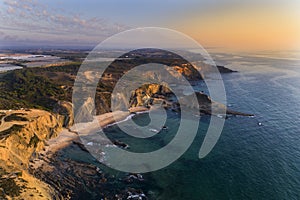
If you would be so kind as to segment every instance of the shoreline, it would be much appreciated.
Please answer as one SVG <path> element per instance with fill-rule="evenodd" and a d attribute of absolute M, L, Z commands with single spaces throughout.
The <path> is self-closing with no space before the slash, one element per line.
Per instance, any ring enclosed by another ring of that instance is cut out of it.
<path fill-rule="evenodd" d="M 80 137 L 78 133 L 79 131 L 81 135 L 86 135 L 97 132 L 100 128 L 104 128 L 106 127 L 123 121 L 131 115 L 145 112 L 150 110 L 148 108 L 142 107 L 136 107 L 130 109 L 127 111 L 117 111 L 106 113 L 100 115 L 94 116 L 94 120 L 92 122 L 80 123 L 73 125 L 70 129 L 65 128 L 59 133 L 57 137 L 47 140 L 47 144 L 43 150 L 38 152 L 43 158 L 37 158 L 33 160 L 32 167 L 36 169 L 40 167 L 51 157 L 56 153 L 61 150 L 67 147 L 73 143 L 80 143 Z"/>

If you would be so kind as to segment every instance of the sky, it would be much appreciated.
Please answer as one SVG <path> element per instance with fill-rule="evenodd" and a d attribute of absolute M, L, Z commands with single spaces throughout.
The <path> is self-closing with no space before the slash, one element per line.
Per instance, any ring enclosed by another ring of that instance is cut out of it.
<path fill-rule="evenodd" d="M 300 0 L 294 0 L 188 0 L 82 0 L 0 0 L 0 46 L 82 46 L 94 46 L 112 35 L 131 29 L 141 27 L 160 27 L 173 29 L 183 33 L 193 38 L 203 46 L 209 48 L 218 48 L 238 50 L 300 50 Z"/>

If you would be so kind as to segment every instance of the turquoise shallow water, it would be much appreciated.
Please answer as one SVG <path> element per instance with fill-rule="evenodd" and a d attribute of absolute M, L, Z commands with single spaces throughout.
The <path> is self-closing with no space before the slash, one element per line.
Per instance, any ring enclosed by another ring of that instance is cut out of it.
<path fill-rule="evenodd" d="M 189 199 L 193 200 L 206 199 L 300 199 L 300 70 L 299 61 L 269 58 L 227 55 L 215 55 L 218 62 L 238 71 L 240 73 L 225 74 L 223 77 L 227 95 L 227 101 L 232 110 L 255 114 L 255 118 L 247 117 L 231 117 L 226 120 L 224 129 L 218 143 L 210 154 L 202 160 L 198 158 L 199 149 L 204 137 L 209 120 L 208 116 L 202 118 L 197 135 L 193 143 L 183 156 L 168 167 L 147 174 L 153 181 L 146 186 L 146 190 L 153 191 L 156 195 L 155 199 L 172 199 L 176 200 Z M 132 151 L 146 152 L 155 150 L 167 144 L 173 137 L 176 132 L 179 119 L 175 113 L 169 112 L 167 124 L 170 128 L 168 132 L 163 132 L 149 140 L 135 139 L 124 135 L 115 125 L 106 129 L 106 133 L 113 133 L 114 139 L 118 139 L 130 144 Z M 149 119 L 147 114 L 137 116 L 134 120 L 139 124 L 147 124 Z M 196 88 L 205 90 L 199 84 Z M 257 123 L 262 123 L 261 127 Z"/>

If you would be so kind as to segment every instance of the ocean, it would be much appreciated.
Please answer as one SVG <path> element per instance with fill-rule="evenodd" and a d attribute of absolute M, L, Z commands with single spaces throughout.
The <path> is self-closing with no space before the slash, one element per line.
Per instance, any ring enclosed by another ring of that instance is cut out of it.
<path fill-rule="evenodd" d="M 162 169 L 144 174 L 146 180 L 142 189 L 151 199 L 176 200 L 187 199 L 191 200 L 228 199 L 281 199 L 300 199 L 300 65 L 300 60 L 295 57 L 272 53 L 268 54 L 264 53 L 249 55 L 222 54 L 214 53 L 213 57 L 217 63 L 239 72 L 235 73 L 223 74 L 223 79 L 226 90 L 228 107 L 232 110 L 254 114 L 254 117 L 230 116 L 226 121 L 221 136 L 213 150 L 203 159 L 198 158 L 199 150 L 206 132 L 210 117 L 208 116 L 201 117 L 200 124 L 197 135 L 191 146 L 177 161 Z M 170 129 L 151 138 L 145 139 L 137 139 L 123 133 L 116 125 L 108 127 L 105 131 L 111 138 L 120 140 L 130 145 L 130 151 L 141 152 L 153 151 L 162 147 L 172 140 L 177 130 L 179 122 L 179 115 L 168 110 L 168 119 L 166 124 Z M 137 124 L 146 125 L 149 121 L 149 114 L 142 114 L 132 117 Z M 204 90 L 202 82 L 194 86 L 198 90 Z M 118 173 L 112 170 L 107 172 Z"/>

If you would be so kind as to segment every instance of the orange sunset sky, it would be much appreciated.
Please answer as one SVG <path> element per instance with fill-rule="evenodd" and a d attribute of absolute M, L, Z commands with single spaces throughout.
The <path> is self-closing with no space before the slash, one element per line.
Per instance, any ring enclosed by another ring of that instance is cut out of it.
<path fill-rule="evenodd" d="M 134 28 L 152 26 L 174 29 L 190 36 L 196 40 L 204 47 L 212 47 L 236 50 L 300 50 L 300 0 L 255 0 L 251 1 L 247 0 L 242 1 L 234 0 L 167 0 L 163 1 L 155 0 L 150 1 L 130 0 L 90 0 L 86 1 L 80 0 L 38 0 L 0 0 L 0 44 L 8 46 L 13 45 L 88 45 L 92 46 L 117 33 Z"/>

